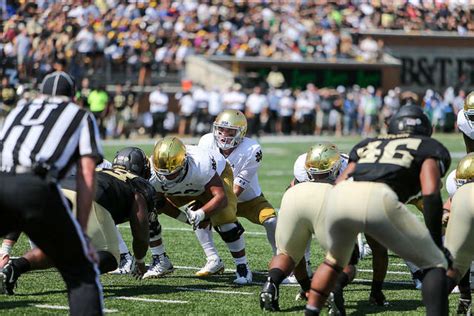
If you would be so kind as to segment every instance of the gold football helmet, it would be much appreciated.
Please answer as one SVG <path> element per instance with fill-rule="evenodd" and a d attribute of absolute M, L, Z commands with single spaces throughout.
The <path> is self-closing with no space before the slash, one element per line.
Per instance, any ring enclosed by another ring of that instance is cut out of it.
<path fill-rule="evenodd" d="M 326 179 L 333 180 L 338 176 L 341 165 L 341 156 L 337 146 L 331 143 L 327 142 L 320 142 L 310 148 L 307 154 L 305 162 L 305 169 L 311 181 Z"/>
<path fill-rule="evenodd" d="M 187 164 L 187 160 L 186 147 L 180 139 L 176 137 L 166 137 L 157 142 L 154 148 L 152 160 L 153 164 L 153 168 L 159 179 L 169 188 L 181 181 L 184 175 Z"/>
<path fill-rule="evenodd" d="M 225 110 L 218 115 L 213 124 L 213 132 L 215 141 L 217 145 L 220 149 L 227 150 L 235 147 L 239 145 L 242 141 L 246 134 L 247 128 L 247 121 L 245 115 L 241 111 L 228 109 L 230 110 Z"/>
<path fill-rule="evenodd" d="M 464 106 L 463 111 L 464 109 L 464 114 L 467 120 L 470 124 L 470 125 L 474 124 L 474 92 L 470 92 L 465 98 L 464 102 Z"/>
<path fill-rule="evenodd" d="M 459 187 L 467 183 L 474 181 L 474 153 L 470 153 L 461 159 L 458 164 L 456 170 L 455 181 L 456 179 L 456 185 Z"/>

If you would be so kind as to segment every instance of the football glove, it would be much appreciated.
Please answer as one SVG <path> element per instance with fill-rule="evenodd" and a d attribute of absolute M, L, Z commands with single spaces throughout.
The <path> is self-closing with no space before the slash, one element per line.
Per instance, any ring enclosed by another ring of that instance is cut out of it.
<path fill-rule="evenodd" d="M 185 213 L 189 222 L 192 226 L 195 231 L 198 227 L 199 229 L 199 225 L 205 218 L 205 214 L 203 210 L 201 209 L 199 209 L 195 211 L 189 208 L 186 208 Z"/>
<path fill-rule="evenodd" d="M 141 280 L 146 271 L 146 267 L 144 262 L 137 262 L 136 258 L 134 257 L 132 257 L 132 261 L 130 271 L 130 273 L 135 279 L 140 280 Z"/>

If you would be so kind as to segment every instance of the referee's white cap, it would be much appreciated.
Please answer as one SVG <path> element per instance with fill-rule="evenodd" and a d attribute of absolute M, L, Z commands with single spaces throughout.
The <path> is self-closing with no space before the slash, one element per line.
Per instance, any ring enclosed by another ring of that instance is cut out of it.
<path fill-rule="evenodd" d="M 75 94 L 75 84 L 74 80 L 70 75 L 65 72 L 61 71 L 56 71 L 46 76 L 43 80 L 41 84 L 40 90 L 42 94 L 54 96 L 58 96 L 60 95 L 69 97 L 73 97 Z"/>

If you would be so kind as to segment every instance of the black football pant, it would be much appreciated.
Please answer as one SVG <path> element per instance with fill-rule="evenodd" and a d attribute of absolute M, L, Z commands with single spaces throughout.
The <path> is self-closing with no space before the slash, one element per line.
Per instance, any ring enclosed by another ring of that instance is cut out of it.
<path fill-rule="evenodd" d="M 56 184 L 50 183 L 36 175 L 30 174 L 20 174 L 16 175 L 0 173 L 0 236 L 12 231 L 24 231 L 29 237 L 51 260 L 57 268 L 65 281 L 67 288 L 71 315 L 101 315 L 103 306 L 102 295 L 102 288 L 99 280 L 97 267 L 89 258 L 87 251 L 88 247 L 83 235 L 82 230 L 70 211 L 66 201 Z"/>

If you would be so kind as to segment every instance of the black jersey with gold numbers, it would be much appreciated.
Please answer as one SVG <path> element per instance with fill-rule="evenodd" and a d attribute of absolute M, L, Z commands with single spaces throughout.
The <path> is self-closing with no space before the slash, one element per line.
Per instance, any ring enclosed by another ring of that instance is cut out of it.
<path fill-rule="evenodd" d="M 388 135 L 365 139 L 355 146 L 350 153 L 349 161 L 357 163 L 354 171 L 350 176 L 356 181 L 368 181 L 385 183 L 393 189 L 401 202 L 406 202 L 411 197 L 419 193 L 421 189 L 421 185 L 419 176 L 422 164 L 427 158 L 432 158 L 438 161 L 441 176 L 443 176 L 449 168 L 451 161 L 450 155 L 447 149 L 435 139 L 425 136 L 402 134 Z"/>
<path fill-rule="evenodd" d="M 96 191 L 94 200 L 108 211 L 117 225 L 129 221 L 129 215 L 132 210 L 135 198 L 134 197 L 135 192 L 141 193 L 146 201 L 149 211 L 151 211 L 154 205 L 155 191 L 153 187 L 145 180 L 125 170 L 115 168 L 113 169 L 97 169 L 96 176 Z M 60 183 L 63 188 L 75 191 L 75 177 L 70 177 Z"/>

